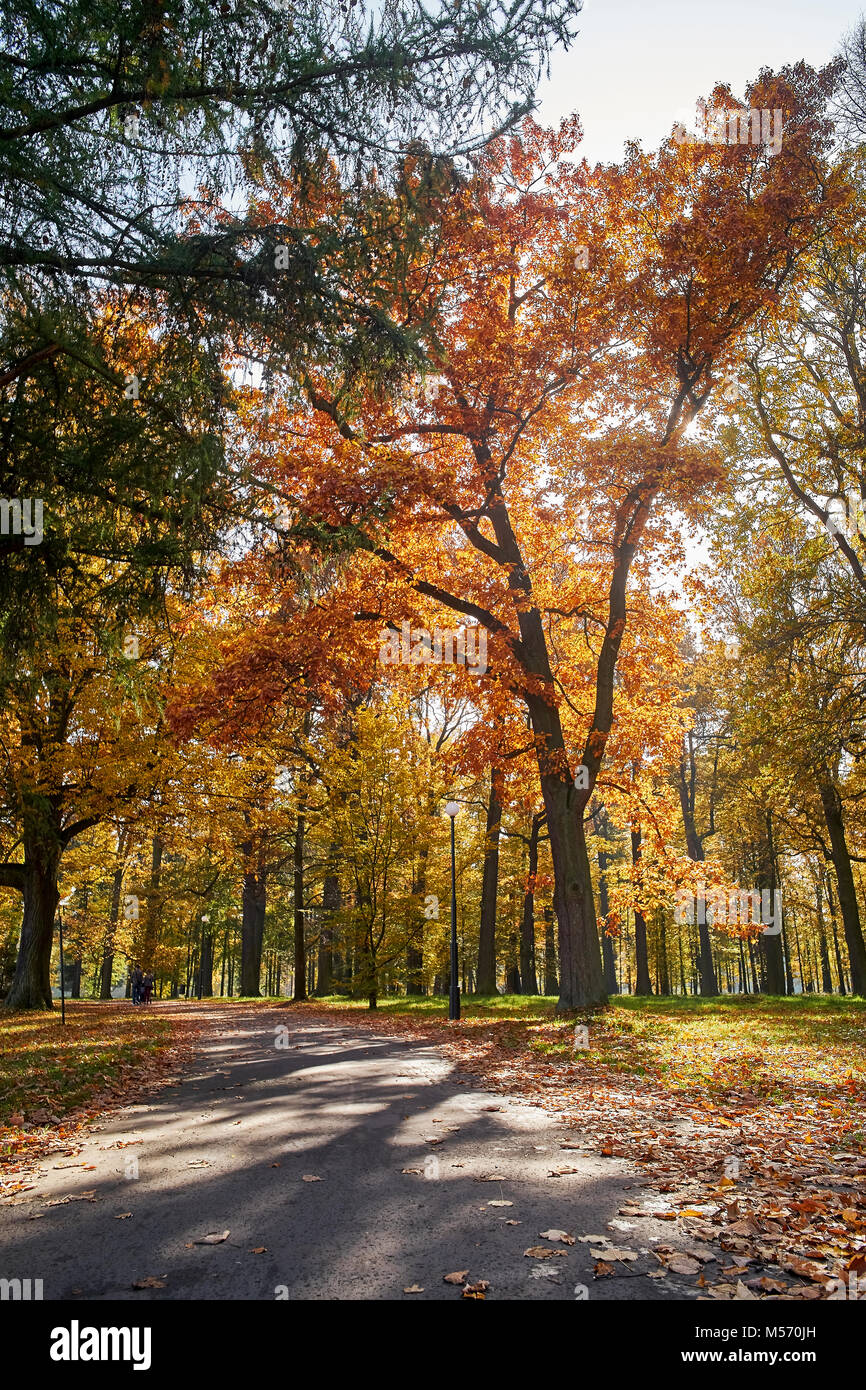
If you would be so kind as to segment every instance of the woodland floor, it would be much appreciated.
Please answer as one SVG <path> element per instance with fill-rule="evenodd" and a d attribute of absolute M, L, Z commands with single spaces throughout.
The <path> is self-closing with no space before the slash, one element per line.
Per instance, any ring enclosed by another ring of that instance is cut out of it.
<path fill-rule="evenodd" d="M 866 1005 L 839 999 L 620 1000 L 586 1018 L 589 1047 L 574 1050 L 575 1022 L 556 1019 L 550 999 L 464 1000 L 464 1019 L 449 1025 L 441 999 L 387 1000 L 376 1014 L 337 998 L 294 1006 L 284 1000 L 177 1002 L 136 1009 L 125 1003 L 68 1005 L 65 1031 L 57 1013 L 0 1020 L 0 1234 L 6 1277 L 43 1277 L 46 1298 L 289 1298 L 770 1299 L 823 1299 L 866 1268 Z"/>

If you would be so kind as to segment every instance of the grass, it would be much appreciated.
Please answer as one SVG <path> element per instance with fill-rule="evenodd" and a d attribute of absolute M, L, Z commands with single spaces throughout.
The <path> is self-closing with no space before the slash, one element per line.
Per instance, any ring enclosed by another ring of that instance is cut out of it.
<path fill-rule="evenodd" d="M 55 1124 L 66 1115 L 108 1093 L 115 1095 L 124 1088 L 126 1072 L 139 1069 L 167 1047 L 172 1029 L 171 1018 L 133 1009 L 125 1003 L 89 1003 L 67 1002 L 65 1027 L 61 1024 L 60 1011 L 29 1012 L 0 1017 L 0 1126 Z M 0 1157 L 4 1144 L 0 1137 Z"/>
<path fill-rule="evenodd" d="M 493 1047 L 504 1058 L 522 1052 L 546 1065 L 576 1068 L 586 1079 L 645 1078 L 669 1093 L 700 1090 L 717 1101 L 734 1092 L 744 1100 L 777 1102 L 807 1095 L 825 1096 L 866 1085 L 866 1000 L 825 996 L 618 997 L 612 998 L 607 1006 L 564 1018 L 555 1013 L 555 997 L 505 995 L 487 998 L 462 996 L 460 1025 L 449 1025 L 464 1037 Z M 381 1000 L 378 1012 L 368 1012 L 365 1002 L 332 995 L 310 1004 L 362 1020 L 388 1019 L 435 1025 L 447 1020 L 447 1000 L 418 996 Z M 588 1026 L 589 1048 L 575 1050 L 575 1023 Z"/>

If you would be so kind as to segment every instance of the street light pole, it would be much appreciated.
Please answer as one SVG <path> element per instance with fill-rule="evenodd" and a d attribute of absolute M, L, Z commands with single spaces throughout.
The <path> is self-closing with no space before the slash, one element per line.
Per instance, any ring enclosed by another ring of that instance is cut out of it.
<path fill-rule="evenodd" d="M 210 919 L 209 914 L 202 914 L 201 919 L 200 952 L 198 990 L 198 999 L 202 1000 L 203 975 L 204 953 L 205 923 L 209 923 Z"/>
<path fill-rule="evenodd" d="M 61 1005 L 61 1024 L 65 1027 L 65 982 L 63 936 L 62 908 L 70 902 L 75 892 L 74 887 L 66 898 L 58 902 L 60 973 Z"/>
<path fill-rule="evenodd" d="M 458 971 L 457 921 L 456 882 L 455 820 L 459 809 L 457 802 L 449 802 L 445 808 L 445 813 L 449 816 L 451 824 L 451 927 L 450 952 L 449 1022 L 460 1020 L 460 991 Z"/>
<path fill-rule="evenodd" d="M 65 984 L 64 961 L 62 912 L 58 905 L 59 933 L 60 973 L 61 1003 L 61 1022 L 65 1027 Z"/>

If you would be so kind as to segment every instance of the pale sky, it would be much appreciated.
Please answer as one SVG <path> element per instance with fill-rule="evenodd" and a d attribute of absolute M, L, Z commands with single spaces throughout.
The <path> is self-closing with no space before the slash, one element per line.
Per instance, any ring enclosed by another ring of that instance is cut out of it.
<path fill-rule="evenodd" d="M 581 30 L 570 53 L 554 55 L 550 80 L 541 84 L 538 118 L 551 125 L 576 109 L 581 118 L 585 139 L 580 151 L 591 162 L 620 160 L 625 139 L 638 138 L 650 149 L 669 133 L 678 119 L 693 128 L 696 98 L 708 94 L 718 81 L 728 82 L 738 95 L 763 66 L 775 68 L 804 59 L 816 68 L 832 59 L 844 33 L 856 24 L 866 0 L 693 0 L 588 0 L 578 22 Z"/>

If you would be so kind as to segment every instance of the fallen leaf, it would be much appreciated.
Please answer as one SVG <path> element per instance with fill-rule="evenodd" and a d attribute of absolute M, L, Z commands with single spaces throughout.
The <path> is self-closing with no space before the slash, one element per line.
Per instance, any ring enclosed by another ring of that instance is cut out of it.
<path fill-rule="evenodd" d="M 259 1246 L 261 1247 L 256 1247 L 249 1250 L 248 1253 L 256 1254 L 267 1253 L 267 1247 Z"/>
<path fill-rule="evenodd" d="M 524 1257 L 539 1259 L 545 1259 L 557 1256 L 565 1257 L 567 1252 L 548 1247 L 534 1246 L 527 1248 L 524 1252 Z"/>
<path fill-rule="evenodd" d="M 698 1273 L 700 1269 L 700 1263 L 695 1259 L 685 1254 L 677 1254 L 670 1258 L 666 1261 L 668 1269 L 675 1273 L 683 1275 L 692 1275 Z"/>
<path fill-rule="evenodd" d="M 485 1299 L 486 1290 L 489 1288 L 489 1281 L 481 1280 L 474 1284 L 466 1284 L 463 1289 L 462 1293 L 462 1297 L 466 1298 Z"/>
<path fill-rule="evenodd" d="M 620 1249 L 609 1245 L 599 1251 L 590 1251 L 591 1257 L 619 1261 L 632 1261 L 639 1258 L 639 1252 L 628 1249 Z"/>
<path fill-rule="evenodd" d="M 447 1282 L 451 1284 L 462 1284 L 466 1279 L 469 1272 L 467 1268 L 465 1270 L 453 1272 L 444 1276 L 443 1275 L 444 1282 Z"/>
<path fill-rule="evenodd" d="M 305 1182 L 318 1182 L 322 1181 L 322 1178 L 316 1175 L 304 1174 L 301 1179 Z"/>
<path fill-rule="evenodd" d="M 766 1292 L 775 1293 L 782 1293 L 787 1291 L 787 1285 L 783 1282 L 767 1276 L 762 1276 L 759 1278 L 754 1278 L 747 1281 L 747 1287 L 754 1288 L 759 1288 Z"/>
<path fill-rule="evenodd" d="M 115 1214 L 114 1219 L 118 1219 L 123 1220 L 128 1219 L 132 1217 L 132 1212 L 124 1212 L 126 1213 Z"/>
<path fill-rule="evenodd" d="M 403 1294 L 414 1294 L 423 1292 L 424 1288 L 415 1284 L 403 1288 Z"/>
<path fill-rule="evenodd" d="M 131 1286 L 134 1289 L 162 1288 L 165 1287 L 165 1282 L 152 1276 L 148 1276 L 141 1280 L 134 1281 Z"/>
<path fill-rule="evenodd" d="M 572 1246 L 575 1242 L 575 1238 L 564 1231 L 556 1229 L 552 1229 L 547 1231 L 539 1233 L 542 1239 L 553 1241 L 557 1241 Z"/>
<path fill-rule="evenodd" d="M 594 1273 L 596 1278 L 610 1276 L 616 1272 L 614 1266 L 608 1263 L 603 1260 L 599 1259 L 594 1266 Z"/>
<path fill-rule="evenodd" d="M 513 1206 L 513 1202 L 502 1199 L 496 1199 L 490 1201 L 487 1205 L 491 1207 L 509 1207 Z"/>
<path fill-rule="evenodd" d="M 221 1233 L 211 1233 L 202 1238 L 195 1241 L 194 1244 L 204 1244 L 213 1245 L 222 1243 L 228 1238 L 230 1231 L 226 1230 Z"/>

